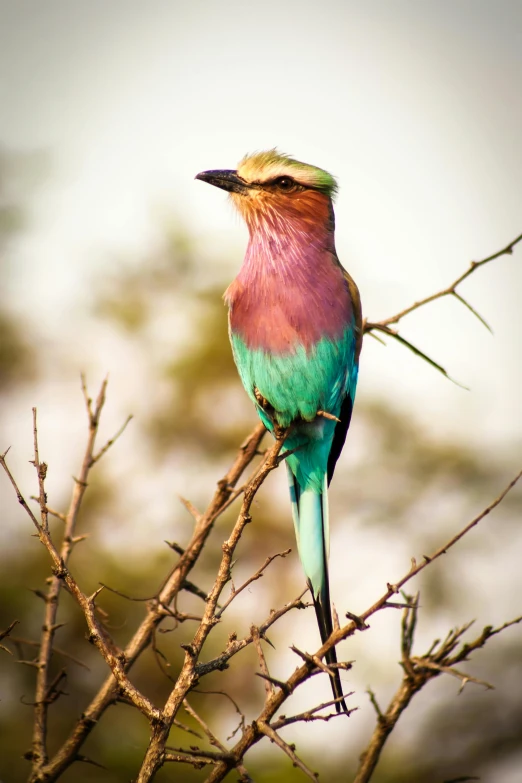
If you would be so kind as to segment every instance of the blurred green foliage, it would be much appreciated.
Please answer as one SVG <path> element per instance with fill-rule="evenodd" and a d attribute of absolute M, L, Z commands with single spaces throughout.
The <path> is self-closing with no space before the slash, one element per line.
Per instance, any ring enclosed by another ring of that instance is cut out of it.
<path fill-rule="evenodd" d="M 28 328 L 16 314 L 16 309 L 9 300 L 6 282 L 10 269 L 9 251 L 11 242 L 21 233 L 26 224 L 27 219 L 24 205 L 28 190 L 34 183 L 34 173 L 39 167 L 40 156 L 30 155 L 14 155 L 0 148 L 0 393 L 5 392 L 10 388 L 29 380 L 34 380 L 36 373 L 36 353 L 32 344 L 31 334 Z"/>
<path fill-rule="evenodd" d="M 164 244 L 147 257 L 123 265 L 100 285 L 92 302 L 93 316 L 139 351 L 150 387 L 162 388 L 140 430 L 141 443 L 158 465 L 177 453 L 184 455 L 189 470 L 210 470 L 216 480 L 256 419 L 238 381 L 228 345 L 225 310 L 221 298 L 225 283 L 215 271 L 211 276 L 192 239 L 176 226 L 166 228 Z M 465 512 L 491 500 L 506 479 L 505 459 L 491 455 L 487 460 L 468 446 L 431 440 L 413 419 L 391 409 L 386 402 L 358 400 L 346 461 L 339 464 L 332 514 L 354 525 L 375 527 L 380 536 L 403 536 L 426 549 L 445 529 L 454 529 L 457 519 L 448 519 L 449 506 Z M 522 747 L 522 713 L 509 683 L 521 677 L 522 665 L 513 645 L 496 641 L 484 655 L 500 691 L 486 701 L 479 691 L 456 703 L 453 691 L 438 701 L 422 724 L 401 734 L 400 726 L 387 747 L 375 778 L 375 783 L 435 783 L 464 774 L 480 774 L 497 760 L 518 757 Z M 1 558 L 0 630 L 17 618 L 19 623 L 6 643 L 13 655 L 0 650 L 0 779 L 8 782 L 26 779 L 29 764 L 21 758 L 31 745 L 34 668 L 22 663 L 34 659 L 44 608 L 38 592 L 44 590 L 50 571 L 46 553 L 32 536 L 28 520 L 22 519 L 25 531 Z M 102 541 L 101 517 L 109 515 L 114 526 L 129 513 L 100 463 L 81 515 L 78 533 L 91 532 L 91 537 L 74 551 L 71 567 L 83 590 L 90 591 L 102 582 L 134 600 L 105 590 L 98 599 L 107 627 L 117 643 L 124 645 L 143 616 L 147 597 L 155 594 L 177 557 L 169 547 L 146 554 L 127 554 L 125 543 L 140 515 L 126 519 L 121 543 L 111 551 Z M 83 617 L 69 595 L 62 594 L 52 676 L 67 669 L 65 693 L 50 710 L 50 752 L 57 749 L 107 673 L 107 667 L 86 639 Z M 134 777 L 148 739 L 147 723 L 133 708 L 120 704 L 109 709 L 82 751 L 104 768 L 79 762 L 61 778 L 67 783 L 117 783 Z M 238 718 L 228 698 L 204 691 L 227 691 L 252 719 L 263 700 L 263 683 L 253 675 L 257 665 L 252 649 L 234 658 L 228 671 L 211 675 L 189 699 L 221 737 L 231 733 Z M 222 650 L 231 629 L 244 636 L 252 622 L 261 622 L 271 608 L 293 598 L 302 588 L 301 572 L 286 559 L 272 564 L 270 575 L 255 583 L 242 603 L 237 599 L 204 648 L 207 659 Z M 255 520 L 240 543 L 234 577 L 239 583 L 261 565 L 267 555 L 294 545 L 287 504 L 274 477 L 270 477 L 254 506 Z M 155 637 L 158 654 L 148 650 L 133 669 L 132 678 L 158 705 L 165 699 L 182 660 L 181 644 L 190 640 L 195 623 L 166 621 Z M 1 310 L 2 334 L 8 338 L 0 350 L 0 366 L 13 391 L 22 378 L 16 361 L 31 365 L 28 334 Z M 423 581 L 423 612 L 435 614 L 453 605 L 459 575 L 449 568 L 427 569 Z M 246 764 L 257 783 L 293 783 L 304 778 L 280 752 L 272 753 L 268 743 Z M 311 766 L 322 771 L 322 780 L 349 780 L 358 753 L 318 752 L 304 740 L 298 748 Z M 205 593 L 212 585 L 224 530 L 231 527 L 233 508 L 220 521 L 191 577 Z M 157 780 L 202 781 L 207 773 L 187 768 L 164 767 Z M 495 523 L 507 534 L 522 505 L 520 493 L 509 499 Z M 7 204 L 0 222 L 6 231 L 24 223 Z M 198 614 L 202 600 L 184 593 L 177 608 Z M 171 745 L 194 744 L 180 728 L 172 729 Z M 283 629 L 276 627 L 270 637 L 277 646 L 288 644 Z M 213 487 L 204 485 L 194 502 L 205 502 Z M 189 515 L 178 506 L 172 509 L 172 518 Z M 179 720 L 195 729 L 191 718 L 183 713 Z M 157 350 L 159 333 L 163 335 L 165 351 Z M 53 530 L 59 535 L 61 523 L 53 519 Z M 357 693 L 357 704 L 365 704 L 365 694 Z M 5 394 L 8 384 L 0 383 L 0 395 Z M 429 517 L 431 530 L 422 521 Z"/>

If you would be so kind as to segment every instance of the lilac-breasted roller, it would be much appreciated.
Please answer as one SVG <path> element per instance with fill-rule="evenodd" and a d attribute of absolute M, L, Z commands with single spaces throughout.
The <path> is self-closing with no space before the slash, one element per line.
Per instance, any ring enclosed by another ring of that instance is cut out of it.
<path fill-rule="evenodd" d="M 326 171 L 295 160 L 274 150 L 246 156 L 235 170 L 215 170 L 199 173 L 197 178 L 228 191 L 247 224 L 250 237 L 243 265 L 224 296 L 229 308 L 229 332 L 235 361 L 244 386 L 266 428 L 273 432 L 275 424 L 288 429 L 283 451 L 296 451 L 286 458 L 295 531 L 300 558 L 313 598 L 321 638 L 324 643 L 333 631 L 328 576 L 329 529 L 327 491 L 350 424 L 357 382 L 362 335 L 361 303 L 357 287 L 337 258 L 334 240 L 334 214 L 332 200 L 338 187 L 334 178 Z M 331 681 L 338 711 L 347 710 L 337 669 Z M 325 656 L 328 663 L 338 662 L 334 648 Z"/>

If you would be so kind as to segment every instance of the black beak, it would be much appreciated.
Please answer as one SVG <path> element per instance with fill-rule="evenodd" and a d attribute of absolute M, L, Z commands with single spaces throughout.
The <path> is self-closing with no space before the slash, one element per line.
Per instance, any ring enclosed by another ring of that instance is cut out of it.
<path fill-rule="evenodd" d="M 249 188 L 246 182 L 240 178 L 235 170 L 209 170 L 197 174 L 195 178 L 203 181 L 232 193 L 246 194 Z"/>

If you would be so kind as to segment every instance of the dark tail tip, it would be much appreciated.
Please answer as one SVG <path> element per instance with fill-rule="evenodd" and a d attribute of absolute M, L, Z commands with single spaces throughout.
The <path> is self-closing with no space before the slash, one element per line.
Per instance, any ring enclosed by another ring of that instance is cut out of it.
<path fill-rule="evenodd" d="M 345 701 L 338 668 L 334 670 L 334 675 L 331 680 L 332 691 L 335 699 L 340 699 L 335 704 L 336 711 L 338 714 L 342 712 L 350 715 L 350 711 L 347 706 Z M 332 648 L 325 656 L 326 664 L 338 664 L 335 648 Z"/>
<path fill-rule="evenodd" d="M 313 592 L 310 584 L 309 586 L 311 591 L 318 624 L 322 642 L 324 644 L 331 634 L 333 630 L 332 620 L 328 589 L 326 588 L 323 596 L 316 597 Z M 336 713 L 344 712 L 348 715 L 350 712 L 345 701 L 339 671 L 336 667 L 332 671 L 334 675 L 330 678 L 333 695 L 335 699 L 340 699 L 335 703 Z M 327 665 L 338 664 L 335 646 L 325 654 L 325 660 Z"/>

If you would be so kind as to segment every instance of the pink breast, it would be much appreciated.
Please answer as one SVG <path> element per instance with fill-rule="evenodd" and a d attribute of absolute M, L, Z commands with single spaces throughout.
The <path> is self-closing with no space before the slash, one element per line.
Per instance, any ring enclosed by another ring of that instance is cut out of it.
<path fill-rule="evenodd" d="M 245 286 L 240 275 L 227 291 L 226 298 L 230 307 L 230 325 L 232 332 L 241 337 L 249 348 L 258 348 L 277 353 L 292 353 L 299 344 L 308 349 L 324 338 L 338 340 L 353 319 L 350 295 L 340 267 L 332 264 L 329 269 L 316 269 L 313 275 L 285 275 L 283 280 L 278 274 L 259 279 Z"/>

